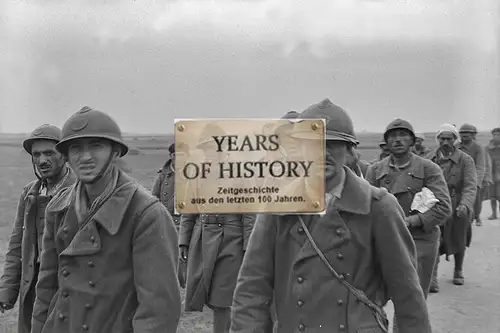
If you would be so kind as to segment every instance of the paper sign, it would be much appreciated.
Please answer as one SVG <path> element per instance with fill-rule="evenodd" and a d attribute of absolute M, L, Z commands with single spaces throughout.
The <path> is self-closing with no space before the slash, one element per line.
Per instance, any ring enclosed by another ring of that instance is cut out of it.
<path fill-rule="evenodd" d="M 194 120 L 175 120 L 175 137 L 176 151 L 175 166 L 176 214 L 267 213 L 319 213 L 325 210 L 325 188 L 324 175 L 325 153 L 325 127 L 324 120 L 250 119 L 198 119 Z"/>

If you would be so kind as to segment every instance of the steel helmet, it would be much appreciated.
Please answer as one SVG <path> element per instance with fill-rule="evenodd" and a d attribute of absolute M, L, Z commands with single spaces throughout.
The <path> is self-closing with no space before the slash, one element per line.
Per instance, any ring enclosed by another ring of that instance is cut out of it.
<path fill-rule="evenodd" d="M 459 133 L 468 133 L 477 134 L 477 129 L 474 125 L 468 124 L 466 123 L 461 126 L 459 130 Z"/>
<path fill-rule="evenodd" d="M 278 126 L 275 130 L 275 134 L 281 134 L 286 133 L 292 130 L 293 128 L 294 123 L 290 122 Z M 285 114 L 281 119 L 296 119 L 300 118 L 300 113 L 299 113 L 295 111 L 290 111 Z"/>
<path fill-rule="evenodd" d="M 32 131 L 28 138 L 23 141 L 23 147 L 31 156 L 32 146 L 34 141 L 41 140 L 49 140 L 53 141 L 57 143 L 61 140 L 62 135 L 61 130 L 57 127 L 53 125 L 47 124 L 43 124 Z"/>
<path fill-rule="evenodd" d="M 325 99 L 318 103 L 311 105 L 300 114 L 300 119 L 324 119 L 326 124 L 326 141 L 342 141 L 357 146 L 359 143 L 354 133 L 354 129 L 352 120 L 345 110 L 334 104 L 329 99 Z M 298 139 L 307 139 L 311 138 L 309 133 L 295 133 L 291 136 Z"/>
<path fill-rule="evenodd" d="M 72 140 L 83 138 L 101 138 L 109 140 L 117 144 L 121 147 L 120 158 L 127 154 L 129 148 L 124 142 L 118 124 L 108 115 L 101 111 L 93 109 L 87 106 L 85 106 L 70 117 L 63 126 L 62 131 L 62 140 L 56 145 L 56 149 L 66 156 L 67 154 L 69 145 Z"/>
<path fill-rule="evenodd" d="M 425 136 L 424 133 L 420 132 L 416 132 L 415 135 L 416 138 L 420 138 L 421 140 L 425 140 Z"/>
<path fill-rule="evenodd" d="M 495 128 L 490 132 L 494 135 L 496 133 L 500 133 L 500 127 L 495 127 L 497 128 Z"/>
<path fill-rule="evenodd" d="M 209 143 L 216 144 L 215 139 L 214 141 L 213 136 L 226 136 L 227 134 L 220 126 L 215 123 L 217 122 L 210 122 L 202 129 L 200 135 L 198 139 L 197 148 L 201 148 L 206 147 Z"/>
<path fill-rule="evenodd" d="M 385 146 L 387 146 L 387 142 L 386 141 L 382 141 L 379 143 L 379 147 L 381 148 Z"/>
<path fill-rule="evenodd" d="M 388 133 L 394 130 L 401 129 L 409 131 L 413 139 L 414 143 L 416 138 L 415 133 L 413 127 L 408 121 L 398 118 L 394 120 L 386 127 L 386 130 L 384 134 L 384 140 L 387 142 Z"/>

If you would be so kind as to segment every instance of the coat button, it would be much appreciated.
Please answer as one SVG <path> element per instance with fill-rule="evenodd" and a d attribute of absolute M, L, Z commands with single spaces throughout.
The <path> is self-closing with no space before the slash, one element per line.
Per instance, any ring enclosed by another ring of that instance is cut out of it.
<path fill-rule="evenodd" d="M 298 233 L 304 233 L 304 229 L 301 227 L 300 227 L 297 229 Z"/>
<path fill-rule="evenodd" d="M 84 324 L 83 326 L 82 324 L 82 328 L 84 331 L 88 331 L 88 325 Z"/>
<path fill-rule="evenodd" d="M 336 234 L 339 236 L 343 234 L 343 229 L 342 228 L 339 228 L 336 230 Z"/>
<path fill-rule="evenodd" d="M 342 301 L 344 300 L 338 299 L 337 302 L 338 305 L 343 305 L 344 302 Z"/>
<path fill-rule="evenodd" d="M 344 274 L 339 274 L 339 278 L 342 280 L 346 279 L 345 278 Z"/>
<path fill-rule="evenodd" d="M 95 237 L 93 236 L 91 236 L 90 239 L 91 242 L 95 242 Z"/>
<path fill-rule="evenodd" d="M 297 306 L 300 307 L 302 307 L 304 304 L 304 302 L 300 300 L 297 302 Z"/>
<path fill-rule="evenodd" d="M 64 229 L 62 229 L 64 233 L 68 233 L 68 229 L 65 225 L 65 227 L 62 228 Z"/>
<path fill-rule="evenodd" d="M 91 304 L 90 303 L 86 303 L 85 305 L 85 309 L 89 310 L 90 308 L 91 310 Z"/>
<path fill-rule="evenodd" d="M 299 332 L 300 331 L 304 331 L 305 330 L 305 326 L 302 324 L 301 323 L 298 327 Z"/>
<path fill-rule="evenodd" d="M 222 227 L 222 224 L 220 223 L 217 225 L 220 227 Z"/>
<path fill-rule="evenodd" d="M 94 265 L 93 261 L 89 260 L 91 261 L 88 261 L 88 266 L 90 267 L 94 267 Z"/>
<path fill-rule="evenodd" d="M 69 295 L 68 291 L 63 291 L 62 294 L 64 298 L 65 296 L 65 298 L 69 296 Z"/>
<path fill-rule="evenodd" d="M 65 277 L 69 276 L 70 273 L 65 269 L 62 271 L 62 275 Z"/>
<path fill-rule="evenodd" d="M 344 330 L 345 329 L 345 325 L 341 324 L 340 323 L 339 328 L 340 330 Z"/>
<path fill-rule="evenodd" d="M 65 315 L 61 313 L 59 313 L 58 316 L 59 320 L 61 320 L 61 321 L 65 319 Z"/>
<path fill-rule="evenodd" d="M 88 283 L 90 287 L 93 287 L 91 288 L 95 287 L 95 283 L 93 281 L 89 281 Z"/>
<path fill-rule="evenodd" d="M 341 260 L 345 257 L 344 256 L 342 253 L 338 253 L 337 256 L 338 259 Z"/>
<path fill-rule="evenodd" d="M 298 283 L 301 283 L 305 280 L 301 277 L 298 277 L 297 279 Z"/>

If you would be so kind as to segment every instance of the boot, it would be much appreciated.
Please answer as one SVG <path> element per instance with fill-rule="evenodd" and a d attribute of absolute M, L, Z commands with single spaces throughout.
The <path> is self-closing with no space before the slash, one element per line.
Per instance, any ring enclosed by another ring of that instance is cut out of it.
<path fill-rule="evenodd" d="M 481 226 L 483 225 L 482 221 L 480 217 L 477 217 L 476 220 L 476 226 Z"/>
<path fill-rule="evenodd" d="M 492 215 L 487 219 L 492 220 L 496 220 L 497 218 L 497 200 L 490 200 L 490 202 L 492 210 Z"/>
<path fill-rule="evenodd" d="M 463 285 L 464 283 L 464 278 L 462 270 L 455 270 L 453 278 L 453 284 L 458 285 Z"/>

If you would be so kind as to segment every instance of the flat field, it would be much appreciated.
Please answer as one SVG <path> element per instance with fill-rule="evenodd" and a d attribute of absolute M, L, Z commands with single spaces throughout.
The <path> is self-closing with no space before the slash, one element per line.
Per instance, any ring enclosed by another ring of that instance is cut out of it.
<path fill-rule="evenodd" d="M 0 135 L 0 189 L 1 193 L 0 198 L 0 274 L 3 273 L 3 265 L 10 235 L 15 215 L 16 207 L 23 186 L 34 179 L 30 156 L 21 149 L 22 135 Z M 131 136 L 126 139 L 132 150 L 130 155 L 124 157 L 124 162 L 131 171 L 131 175 L 147 188 L 151 188 L 157 171 L 163 164 L 168 154 L 166 148 L 172 140 L 172 136 L 139 137 Z M 183 313 L 178 331 L 180 333 L 207 333 L 212 332 L 211 311 L 207 309 L 202 313 Z M 378 133 L 372 134 L 358 134 L 361 142 L 359 149 L 363 159 L 368 160 L 375 159 L 379 152 L 378 145 L 382 135 Z M 13 333 L 17 332 L 14 324 L 17 320 L 17 306 L 16 308 L 0 316 L 0 326 L 7 325 L 14 328 L 6 332 Z M 478 142 L 484 145 L 488 142 L 489 133 L 478 134 Z M 428 134 L 428 147 L 435 147 L 433 135 Z"/>

